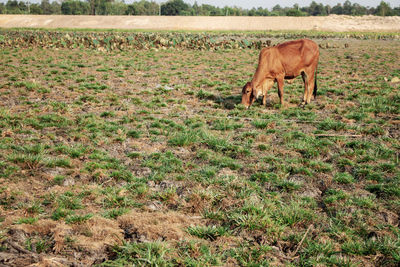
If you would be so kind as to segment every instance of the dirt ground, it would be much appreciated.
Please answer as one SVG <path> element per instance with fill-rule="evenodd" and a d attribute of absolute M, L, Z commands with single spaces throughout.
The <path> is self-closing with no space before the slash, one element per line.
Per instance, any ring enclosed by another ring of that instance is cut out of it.
<path fill-rule="evenodd" d="M 400 147 L 399 128 L 399 40 L 320 39 L 315 41 L 321 46 L 318 70 L 318 98 L 304 109 L 298 107 L 304 88 L 300 77 L 285 86 L 285 107 L 279 107 L 276 87 L 268 93 L 268 104 L 263 107 L 258 100 L 248 111 L 239 106 L 241 87 L 255 72 L 259 50 L 239 49 L 216 51 L 166 49 L 154 50 L 99 51 L 92 49 L 3 48 L 0 53 L 0 210 L 0 266 L 144 266 L 202 266 L 334 266 L 398 266 L 400 251 L 399 228 L 400 204 L 398 156 Z M 327 42 L 335 43 L 335 47 L 326 47 Z"/>
<path fill-rule="evenodd" d="M 325 17 L 206 17 L 198 16 L 194 17 L 184 16 L 180 17 L 152 16 L 75 16 L 53 15 L 0 15 L 0 28 L 26 27 L 33 28 L 82 28 L 105 29 L 142 29 L 165 30 L 236 30 L 249 31 L 272 30 L 311 30 L 345 32 L 347 31 L 400 32 L 400 17 L 390 17 L 362 16 L 358 17 L 333 15 Z"/>

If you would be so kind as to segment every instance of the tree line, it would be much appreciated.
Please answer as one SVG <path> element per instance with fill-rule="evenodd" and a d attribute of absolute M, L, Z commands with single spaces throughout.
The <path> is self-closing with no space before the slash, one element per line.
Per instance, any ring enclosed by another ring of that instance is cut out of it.
<path fill-rule="evenodd" d="M 0 3 L 0 14 L 46 14 L 83 15 L 141 15 L 192 16 L 325 16 L 330 14 L 359 16 L 364 15 L 391 16 L 400 16 L 400 6 L 392 8 L 389 4 L 383 1 L 376 7 L 366 7 L 356 3 L 352 3 L 347 0 L 343 4 L 339 3 L 334 6 L 326 5 L 314 1 L 308 6 L 300 7 L 297 3 L 291 7 L 283 7 L 277 5 L 270 9 L 259 7 L 260 8 L 245 9 L 238 7 L 218 7 L 206 4 L 198 5 L 196 1 L 193 5 L 186 3 L 182 0 L 171 0 L 160 5 L 153 1 L 142 0 L 127 4 L 122 0 L 89 0 L 85 1 L 75 0 L 65 0 L 61 2 L 56 1 L 42 0 L 41 3 L 31 3 L 28 1 L 9 0 L 5 3 Z"/>

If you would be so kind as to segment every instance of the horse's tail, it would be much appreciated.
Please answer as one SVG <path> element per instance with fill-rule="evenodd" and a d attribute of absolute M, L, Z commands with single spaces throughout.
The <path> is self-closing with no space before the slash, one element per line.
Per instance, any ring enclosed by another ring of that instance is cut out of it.
<path fill-rule="evenodd" d="M 315 71 L 314 82 L 314 88 L 313 93 L 314 99 L 316 99 L 317 91 L 317 67 Z"/>

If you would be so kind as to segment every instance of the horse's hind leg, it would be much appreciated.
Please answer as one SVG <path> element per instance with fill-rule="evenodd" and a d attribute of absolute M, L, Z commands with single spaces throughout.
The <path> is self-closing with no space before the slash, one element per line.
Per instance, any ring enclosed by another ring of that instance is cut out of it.
<path fill-rule="evenodd" d="M 309 88 L 308 77 L 307 75 L 304 71 L 302 72 L 301 73 L 304 84 L 305 90 L 304 88 L 303 100 L 301 104 L 301 106 L 305 106 L 303 105 L 307 104 L 308 94 L 308 86 Z"/>
<path fill-rule="evenodd" d="M 315 77 L 314 68 L 309 68 L 307 71 L 306 75 L 307 87 L 306 91 L 307 91 L 306 102 L 308 105 L 311 101 L 311 96 L 313 95 L 314 87 L 314 81 Z"/>
<path fill-rule="evenodd" d="M 284 105 L 283 95 L 284 81 L 284 77 L 277 77 L 277 80 L 276 78 L 278 85 L 278 93 L 280 100 L 281 107 L 285 106 Z"/>
<path fill-rule="evenodd" d="M 315 83 L 314 82 L 315 76 L 313 72 L 310 72 L 307 78 L 308 78 L 308 85 L 307 100 L 306 102 L 307 104 L 311 102 L 311 96 L 312 98 Z"/>

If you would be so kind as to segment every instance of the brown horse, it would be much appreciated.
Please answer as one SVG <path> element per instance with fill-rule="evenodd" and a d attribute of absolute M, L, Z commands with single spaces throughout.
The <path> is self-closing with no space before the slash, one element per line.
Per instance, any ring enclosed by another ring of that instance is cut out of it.
<path fill-rule="evenodd" d="M 263 48 L 260 53 L 258 66 L 251 82 L 249 82 L 242 88 L 242 104 L 248 108 L 259 96 L 263 96 L 263 104 L 266 105 L 266 96 L 268 91 L 276 81 L 278 85 L 278 93 L 281 105 L 283 105 L 283 88 L 285 79 L 292 79 L 302 74 L 305 88 L 302 105 L 310 103 L 312 94 L 316 97 L 317 88 L 316 73 L 319 57 L 319 49 L 316 43 L 307 39 L 301 39 L 283 43 L 272 47 Z"/>

